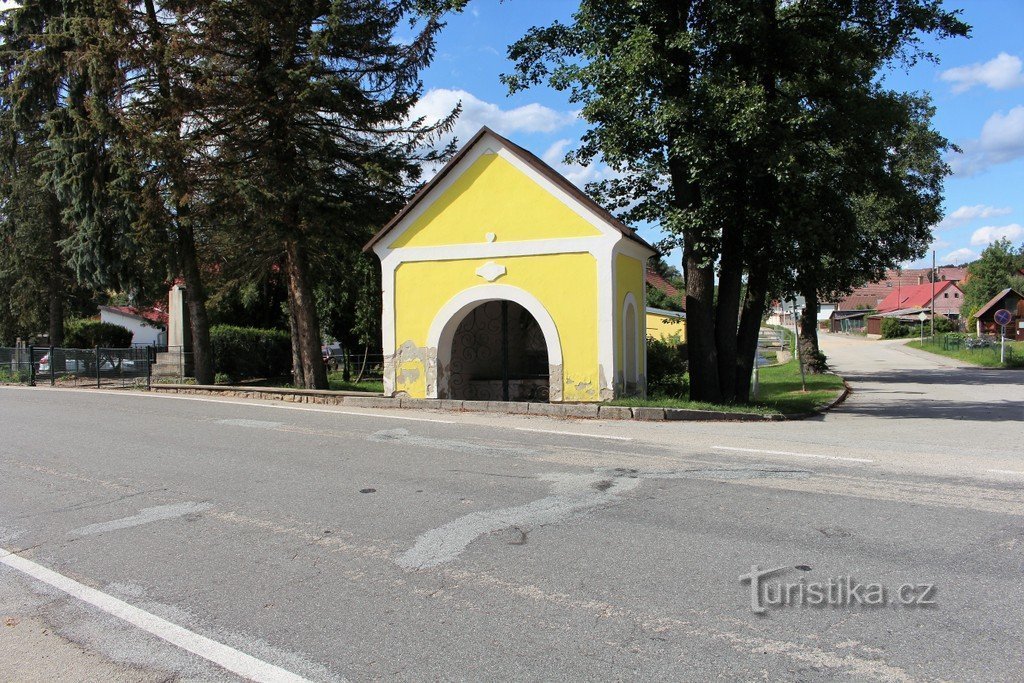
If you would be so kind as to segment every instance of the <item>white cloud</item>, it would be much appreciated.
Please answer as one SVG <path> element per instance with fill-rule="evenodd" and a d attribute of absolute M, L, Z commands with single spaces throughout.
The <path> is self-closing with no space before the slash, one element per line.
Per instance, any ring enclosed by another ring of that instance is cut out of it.
<path fill-rule="evenodd" d="M 424 117 L 428 123 L 443 119 L 461 101 L 463 110 L 452 132 L 461 142 L 465 142 L 485 124 L 503 136 L 518 133 L 551 133 L 574 123 L 578 116 L 572 112 L 560 112 L 538 103 L 532 103 L 504 110 L 497 104 L 484 101 L 464 90 L 439 88 L 430 90 L 423 96 L 412 111 L 412 118 Z"/>
<path fill-rule="evenodd" d="M 944 217 L 936 227 L 939 230 L 948 230 L 966 225 L 975 220 L 992 218 L 1010 214 L 1013 210 L 1009 207 L 997 207 L 989 205 L 965 205 L 958 208 Z"/>
<path fill-rule="evenodd" d="M 977 253 L 967 248 L 962 248 L 947 254 L 941 258 L 941 262 L 952 264 L 964 264 L 975 260 L 980 257 Z"/>
<path fill-rule="evenodd" d="M 1024 156 L 1024 104 L 1013 108 L 1005 114 L 998 112 L 994 113 L 984 124 L 979 138 L 961 143 L 963 153 L 950 156 L 949 162 L 955 174 L 963 176 L 972 176 L 994 165 L 1005 163 Z"/>
<path fill-rule="evenodd" d="M 999 239 L 1007 238 L 1014 242 L 1024 235 L 1024 227 L 1015 223 L 1003 226 L 986 226 L 978 229 L 973 232 L 970 242 L 972 246 L 986 246 Z"/>
<path fill-rule="evenodd" d="M 996 90 L 1003 90 L 1018 87 L 1024 87 L 1024 64 L 1019 57 L 1002 52 L 998 56 L 987 62 L 958 67 L 946 70 L 940 75 L 940 79 L 953 84 L 953 93 L 962 93 L 977 85 L 983 85 Z"/>

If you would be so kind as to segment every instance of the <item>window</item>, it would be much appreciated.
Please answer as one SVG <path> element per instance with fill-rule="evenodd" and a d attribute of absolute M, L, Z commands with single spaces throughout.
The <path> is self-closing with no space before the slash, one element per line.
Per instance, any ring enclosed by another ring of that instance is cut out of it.
<path fill-rule="evenodd" d="M 944 293 L 944 298 L 949 298 L 949 293 L 947 292 L 948 293 Z"/>

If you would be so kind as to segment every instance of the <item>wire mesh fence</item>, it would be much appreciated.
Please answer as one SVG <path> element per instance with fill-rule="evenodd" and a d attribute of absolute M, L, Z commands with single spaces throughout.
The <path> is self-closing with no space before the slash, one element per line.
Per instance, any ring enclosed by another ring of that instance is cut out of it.
<path fill-rule="evenodd" d="M 30 385 L 114 387 L 150 386 L 153 354 L 150 349 L 144 347 L 114 349 L 104 348 L 85 349 L 22 346 L 18 347 L 0 347 L 0 383 L 13 383 Z"/>

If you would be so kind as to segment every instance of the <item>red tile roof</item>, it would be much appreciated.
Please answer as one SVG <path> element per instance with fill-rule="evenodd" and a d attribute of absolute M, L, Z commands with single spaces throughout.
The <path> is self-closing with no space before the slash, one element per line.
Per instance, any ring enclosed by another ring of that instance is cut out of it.
<path fill-rule="evenodd" d="M 919 285 L 899 287 L 890 291 L 889 295 L 879 304 L 877 310 L 881 312 L 885 312 L 913 308 L 931 308 L 933 283 L 927 282 Z M 951 287 L 955 287 L 955 283 L 951 281 L 934 283 L 934 293 L 937 298 L 945 290 Z"/>
<path fill-rule="evenodd" d="M 646 273 L 646 281 L 647 285 L 660 291 L 671 299 L 679 303 L 685 312 L 685 297 L 682 292 L 671 283 L 656 272 L 649 270 Z"/>
<path fill-rule="evenodd" d="M 877 310 L 884 299 L 898 289 L 906 289 L 930 282 L 930 268 L 919 269 L 891 270 L 887 271 L 885 278 L 876 282 L 869 283 L 855 290 L 837 304 L 836 310 L 846 311 L 864 309 Z M 958 266 L 942 266 L 937 268 L 937 283 L 946 282 L 961 282 L 967 278 L 967 268 Z"/>
<path fill-rule="evenodd" d="M 101 306 L 100 310 L 106 310 L 133 317 L 142 319 L 155 324 L 165 326 L 168 324 L 169 317 L 167 312 L 157 308 L 140 309 L 132 306 Z"/>

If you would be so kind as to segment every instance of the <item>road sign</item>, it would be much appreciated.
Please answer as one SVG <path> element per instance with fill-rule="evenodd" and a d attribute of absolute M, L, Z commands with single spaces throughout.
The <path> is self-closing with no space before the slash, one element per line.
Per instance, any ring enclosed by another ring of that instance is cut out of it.
<path fill-rule="evenodd" d="M 1012 315 L 1010 311 L 1005 309 L 998 309 L 994 314 L 994 320 L 998 325 L 1003 326 L 1009 324 L 1012 318 Z"/>
<path fill-rule="evenodd" d="M 927 314 L 923 311 L 919 313 L 918 318 L 921 322 L 923 322 L 928 318 Z"/>

